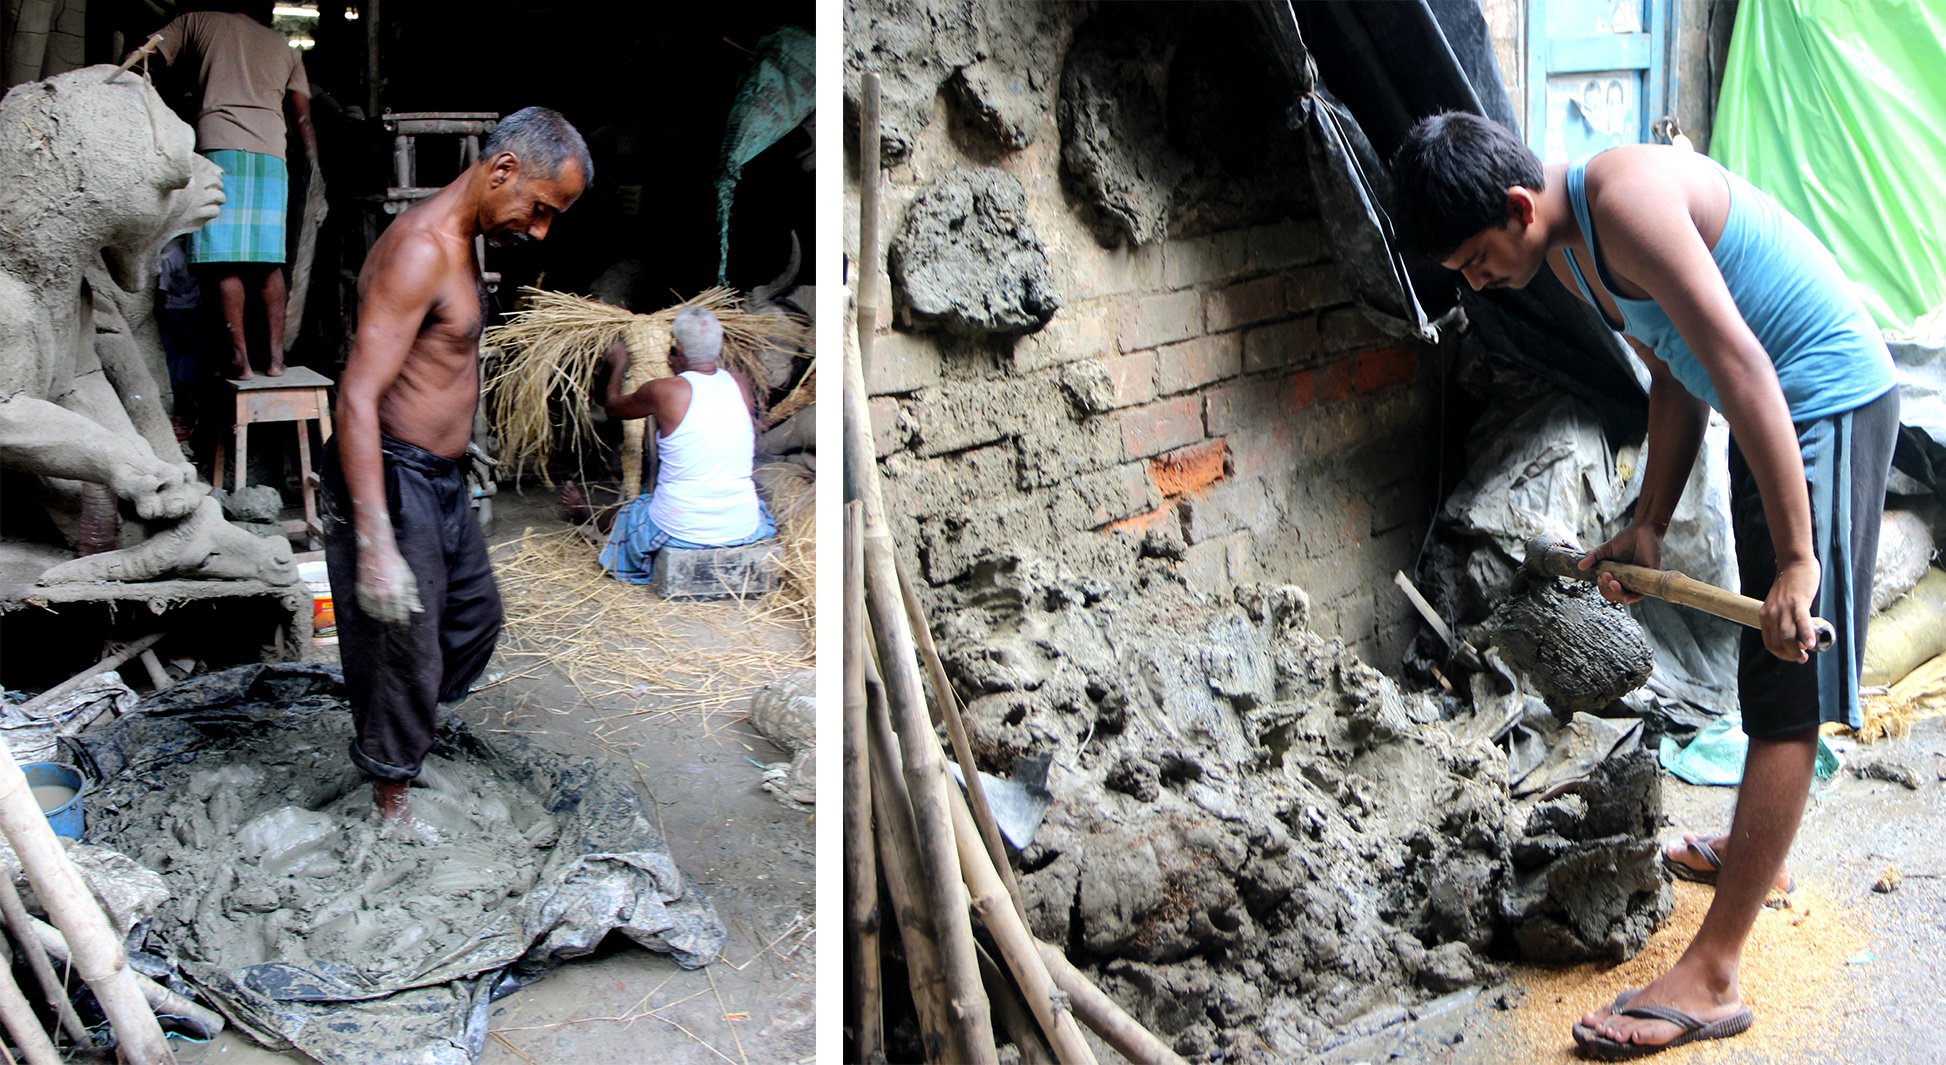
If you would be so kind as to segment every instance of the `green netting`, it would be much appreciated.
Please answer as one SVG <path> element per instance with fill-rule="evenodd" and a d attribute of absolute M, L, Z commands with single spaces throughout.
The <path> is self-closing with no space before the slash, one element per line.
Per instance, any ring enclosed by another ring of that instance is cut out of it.
<path fill-rule="evenodd" d="M 719 233 L 718 285 L 726 284 L 729 217 L 735 188 L 743 166 L 811 116 L 815 105 L 815 37 L 802 29 L 786 26 L 760 39 L 750 69 L 740 83 L 725 126 L 716 183 Z"/>
<path fill-rule="evenodd" d="M 1710 148 L 1714 157 L 1773 195 L 1823 239 L 1852 279 L 1862 284 L 1866 305 L 1884 328 L 1907 329 L 1918 316 L 1946 304 L 1946 211 L 1940 208 L 1938 178 L 1946 161 L 1946 3 L 1941 0 L 1744 0 L 1738 12 Z"/>

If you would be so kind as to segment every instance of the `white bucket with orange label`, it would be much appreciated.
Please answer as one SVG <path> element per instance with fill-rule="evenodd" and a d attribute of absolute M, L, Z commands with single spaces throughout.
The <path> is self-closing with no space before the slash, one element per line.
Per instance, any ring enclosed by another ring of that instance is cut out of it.
<path fill-rule="evenodd" d="M 321 561 L 299 563 L 298 573 L 312 597 L 312 613 L 313 643 L 319 645 L 334 645 L 338 642 L 337 637 L 334 602 L 326 565 Z"/>

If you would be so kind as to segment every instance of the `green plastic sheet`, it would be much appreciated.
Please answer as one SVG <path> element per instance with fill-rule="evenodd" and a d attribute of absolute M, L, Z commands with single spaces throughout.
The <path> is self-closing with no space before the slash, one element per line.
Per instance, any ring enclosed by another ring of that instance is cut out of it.
<path fill-rule="evenodd" d="M 1744 0 L 1738 8 L 1709 154 L 1774 196 L 1823 239 L 1851 278 L 1862 285 L 1861 297 L 1882 328 L 1905 330 L 1922 314 L 1946 304 L 1946 209 L 1942 209 L 1939 179 L 1946 163 L 1946 0 Z"/>
<path fill-rule="evenodd" d="M 755 56 L 738 88 L 725 127 L 716 182 L 719 241 L 718 285 L 726 284 L 729 221 L 734 194 L 743 166 L 810 117 L 815 110 L 815 36 L 797 27 L 786 26 L 758 40 Z"/>

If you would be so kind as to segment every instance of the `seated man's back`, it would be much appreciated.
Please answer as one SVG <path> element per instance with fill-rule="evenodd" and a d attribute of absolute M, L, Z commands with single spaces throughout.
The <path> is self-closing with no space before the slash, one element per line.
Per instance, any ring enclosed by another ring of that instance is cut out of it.
<path fill-rule="evenodd" d="M 628 353 L 619 343 L 610 349 L 609 382 L 603 405 L 613 418 L 655 417 L 661 464 L 654 490 L 627 502 L 617 514 L 599 561 L 616 579 L 647 584 L 652 577 L 655 553 L 665 547 L 691 549 L 738 546 L 774 537 L 775 522 L 757 495 L 752 478 L 755 436 L 748 385 L 720 362 L 722 325 L 705 309 L 690 307 L 678 312 L 670 330 L 674 344 L 669 361 L 673 376 L 649 381 L 631 393 L 622 392 Z"/>
<path fill-rule="evenodd" d="M 690 403 L 679 423 L 666 436 L 658 432 L 659 465 L 655 488 L 648 511 L 650 519 L 677 538 L 705 545 L 748 537 L 759 525 L 759 503 L 751 477 L 754 451 L 754 429 L 743 393 L 731 372 L 720 367 L 710 374 L 688 369 L 678 376 L 690 385 Z"/>

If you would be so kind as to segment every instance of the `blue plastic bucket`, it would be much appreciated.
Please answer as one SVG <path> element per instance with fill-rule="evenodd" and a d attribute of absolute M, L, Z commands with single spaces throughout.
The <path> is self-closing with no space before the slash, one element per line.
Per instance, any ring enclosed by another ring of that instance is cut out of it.
<path fill-rule="evenodd" d="M 83 777 L 73 768 L 55 763 L 32 763 L 21 768 L 57 836 L 79 840 L 85 827 L 82 799 Z M 63 802 L 59 794 L 59 788 L 69 793 Z"/>

